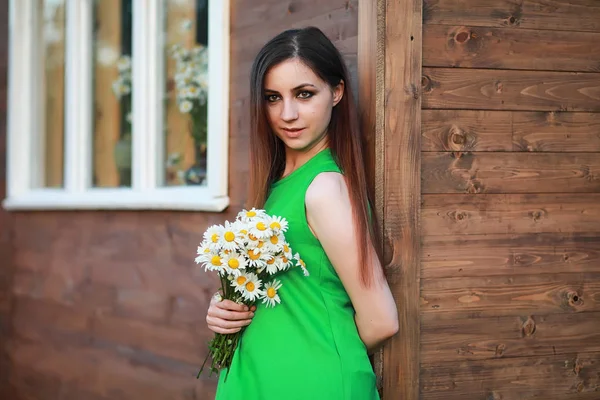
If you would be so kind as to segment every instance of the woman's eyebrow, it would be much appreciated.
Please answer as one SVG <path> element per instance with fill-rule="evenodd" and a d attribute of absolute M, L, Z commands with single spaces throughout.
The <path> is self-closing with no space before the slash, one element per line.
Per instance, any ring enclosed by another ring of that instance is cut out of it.
<path fill-rule="evenodd" d="M 297 86 L 292 89 L 292 91 L 295 91 L 308 86 L 312 87 L 316 89 L 317 88 L 315 85 L 308 83 L 304 83 L 302 84 Z M 276 90 L 265 88 L 265 92 L 278 93 Z"/>

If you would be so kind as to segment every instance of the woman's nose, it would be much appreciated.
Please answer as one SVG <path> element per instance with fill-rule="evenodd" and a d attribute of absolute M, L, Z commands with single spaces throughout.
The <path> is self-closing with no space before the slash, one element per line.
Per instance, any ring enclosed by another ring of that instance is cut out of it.
<path fill-rule="evenodd" d="M 283 103 L 283 107 L 281 113 L 281 119 L 285 121 L 292 121 L 298 118 L 298 111 L 297 106 L 294 101 L 288 100 L 284 100 Z"/>

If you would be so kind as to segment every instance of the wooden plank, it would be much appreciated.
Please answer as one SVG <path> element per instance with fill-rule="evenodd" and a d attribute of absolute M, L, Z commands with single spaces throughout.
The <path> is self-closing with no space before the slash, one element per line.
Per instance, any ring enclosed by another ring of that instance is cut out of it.
<path fill-rule="evenodd" d="M 457 317 L 438 319 L 435 314 L 424 314 L 421 323 L 421 350 L 422 362 L 431 364 L 450 361 L 462 361 L 520 357 L 547 356 L 572 353 L 584 349 L 591 352 L 600 352 L 600 330 L 598 324 L 600 312 L 585 312 L 572 314 L 529 315 L 457 319 Z"/>
<path fill-rule="evenodd" d="M 600 73 L 582 73 L 498 70 L 438 68 L 423 68 L 423 108 L 476 109 L 539 111 L 583 111 L 600 112 Z"/>
<path fill-rule="evenodd" d="M 422 151 L 513 151 L 512 138 L 512 117 L 513 113 L 502 111 L 447 110 L 422 110 Z"/>
<path fill-rule="evenodd" d="M 385 61 L 384 57 L 385 51 L 384 41 L 385 29 L 385 4 L 383 0 L 376 1 L 362 1 L 358 10 L 357 70 L 358 88 L 358 107 L 361 130 L 366 139 L 366 148 L 365 160 L 369 185 L 369 190 L 373 198 L 373 210 L 377 218 L 380 238 L 384 237 L 383 225 L 384 211 L 384 183 L 385 161 L 384 142 L 385 138 L 384 123 L 385 111 L 384 107 Z M 373 356 L 373 364 L 377 379 L 377 387 L 381 397 L 383 393 L 384 357 L 384 350 L 382 346 Z"/>
<path fill-rule="evenodd" d="M 566 233 L 581 232 L 600 233 L 600 194 L 575 195 L 571 194 L 456 194 L 454 195 L 423 195 L 421 214 L 422 235 L 454 235 L 508 233 Z"/>
<path fill-rule="evenodd" d="M 422 154 L 422 193 L 573 193 L 600 193 L 600 153 L 510 153 L 506 152 L 496 153 L 428 152 Z"/>
<path fill-rule="evenodd" d="M 563 152 L 600 152 L 600 113 L 545 112 L 478 111 L 470 110 L 422 110 L 422 151 L 506 151 Z"/>
<path fill-rule="evenodd" d="M 95 26 L 95 40 L 97 44 L 97 50 L 103 50 L 108 54 L 112 53 L 115 59 L 103 61 L 101 57 L 96 57 L 97 60 L 94 65 L 94 103 L 95 107 L 94 122 L 93 149 L 94 183 L 96 187 L 116 187 L 120 185 L 120 180 L 115 157 L 115 147 L 120 137 L 121 127 L 121 105 L 113 91 L 112 86 L 119 76 L 116 60 L 121 54 L 122 17 L 120 2 L 100 1 L 95 4 L 94 12 Z"/>
<path fill-rule="evenodd" d="M 177 91 L 174 81 L 176 69 L 176 62 L 169 56 L 166 63 L 166 71 L 168 82 L 168 88 L 172 89 L 168 96 L 166 104 L 166 134 L 165 141 L 167 157 L 179 155 L 180 160 L 179 164 L 167 170 L 165 176 L 165 185 L 182 185 L 176 171 L 186 171 L 194 164 L 196 156 L 194 141 L 191 134 L 191 120 L 190 115 L 181 113 L 177 101 Z M 195 0 L 186 0 L 177 2 L 167 2 L 166 28 L 167 48 L 170 49 L 172 45 L 178 44 L 184 48 L 191 49 L 195 44 L 195 35 L 197 23 L 196 18 Z M 190 23 L 188 27 L 184 28 L 186 22 Z"/>
<path fill-rule="evenodd" d="M 448 236 L 422 236 L 422 259 L 421 279 L 429 279 L 451 277 L 477 276 L 481 277 L 501 275 L 544 274 L 591 272 L 600 272 L 600 233 L 564 234 L 549 233 L 535 234 L 526 233 L 521 235 L 507 235 L 503 234 Z"/>
<path fill-rule="evenodd" d="M 421 98 L 419 84 L 421 78 L 422 42 L 422 0 L 399 0 L 386 3 L 385 14 L 385 130 L 384 231 L 387 235 L 386 240 L 390 245 L 385 247 L 386 271 L 399 311 L 399 332 L 386 345 L 384 351 L 384 382 L 383 399 L 419 400 L 419 355 L 419 303 L 420 224 L 419 219 L 420 176 Z"/>
<path fill-rule="evenodd" d="M 469 400 L 473 399 L 502 400 L 542 398 L 548 400 L 564 400 L 568 399 L 597 400 L 600 382 L 600 352 L 575 352 L 570 354 L 540 357 L 528 357 L 473 361 L 424 364 L 421 373 L 421 400 Z"/>
<path fill-rule="evenodd" d="M 45 150 L 44 187 L 63 187 L 64 155 L 64 142 L 65 72 L 65 5 L 63 1 L 52 8 L 53 13 L 44 16 L 44 30 L 58 36 L 44 39 L 41 43 L 45 43 L 43 60 L 44 72 L 43 88 L 44 96 L 44 110 Z"/>
<path fill-rule="evenodd" d="M 493 26 L 519 28 L 600 32 L 600 4 L 595 0 L 424 0 L 423 20 L 425 25 L 430 24 L 440 24 L 449 25 L 462 24 L 478 26 Z"/>
<path fill-rule="evenodd" d="M 600 152 L 600 114 L 594 113 L 550 112 L 536 112 L 532 113 L 513 113 L 513 138 L 514 150 L 542 151 L 577 152 L 577 151 Z"/>
<path fill-rule="evenodd" d="M 565 273 L 561 274 L 513 275 L 482 277 L 462 277 L 427 279 L 421 279 L 421 313 L 452 313 L 463 317 L 474 316 L 518 316 L 524 313 L 536 314 L 593 311 L 600 311 L 600 273 Z"/>
<path fill-rule="evenodd" d="M 493 68 L 498 69 L 572 71 L 589 72 L 600 72 L 600 60 L 597 55 L 600 54 L 600 33 L 584 32 L 567 32 L 544 30 L 521 30 L 501 28 L 466 26 L 425 25 L 423 33 L 423 65 L 429 67 Z"/>

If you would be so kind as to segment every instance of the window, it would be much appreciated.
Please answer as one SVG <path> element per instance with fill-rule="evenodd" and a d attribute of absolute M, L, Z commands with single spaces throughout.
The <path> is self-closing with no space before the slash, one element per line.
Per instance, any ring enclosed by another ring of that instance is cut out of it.
<path fill-rule="evenodd" d="M 228 161 L 229 55 L 229 2 L 221 0 L 10 0 L 9 98 L 7 192 L 4 207 L 8 209 L 161 209 L 221 211 L 227 207 Z"/>

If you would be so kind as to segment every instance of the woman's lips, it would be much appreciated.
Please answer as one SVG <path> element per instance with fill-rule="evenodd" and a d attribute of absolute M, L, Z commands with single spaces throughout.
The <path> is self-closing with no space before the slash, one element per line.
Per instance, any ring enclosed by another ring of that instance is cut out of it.
<path fill-rule="evenodd" d="M 292 138 L 296 138 L 299 137 L 302 132 L 305 128 L 282 128 L 282 130 L 286 133 L 288 137 Z"/>

